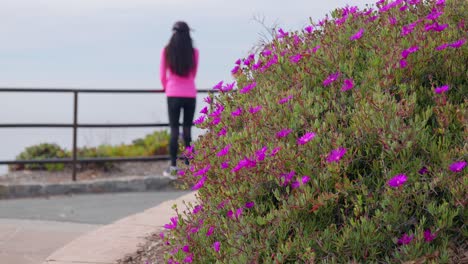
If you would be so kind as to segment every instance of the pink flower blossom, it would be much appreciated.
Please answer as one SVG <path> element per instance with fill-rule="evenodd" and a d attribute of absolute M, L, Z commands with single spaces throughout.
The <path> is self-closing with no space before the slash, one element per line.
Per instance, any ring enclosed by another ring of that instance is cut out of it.
<path fill-rule="evenodd" d="M 354 83 L 353 79 L 345 79 L 341 89 L 341 91 L 346 91 L 350 90 L 354 87 Z"/>
<path fill-rule="evenodd" d="M 200 113 L 205 114 L 209 113 L 208 112 L 208 108 L 206 105 L 200 112 Z"/>
<path fill-rule="evenodd" d="M 272 53 L 273 52 L 269 49 L 265 49 L 265 50 L 261 52 L 262 55 L 266 57 L 270 56 Z"/>
<path fill-rule="evenodd" d="M 443 44 L 435 48 L 437 51 L 440 51 L 445 49 L 450 46 L 448 45 L 450 44 Z"/>
<path fill-rule="evenodd" d="M 311 140 L 315 137 L 315 133 L 309 132 L 307 132 L 307 133 L 298 139 L 297 142 L 299 145 L 303 145 L 310 141 Z"/>
<path fill-rule="evenodd" d="M 467 42 L 468 41 L 464 38 L 465 39 L 461 39 L 449 44 L 448 45 L 453 48 L 459 48 Z"/>
<path fill-rule="evenodd" d="M 202 124 L 205 120 L 205 116 L 201 116 L 192 123 L 196 125 Z"/>
<path fill-rule="evenodd" d="M 419 46 L 413 46 L 407 49 L 403 50 L 401 54 L 404 59 L 406 59 L 409 55 L 418 51 L 419 50 Z"/>
<path fill-rule="evenodd" d="M 434 240 L 437 236 L 434 232 L 433 234 L 430 229 L 426 229 L 428 230 L 425 230 L 423 236 L 424 234 L 424 238 L 426 242 L 430 242 Z"/>
<path fill-rule="evenodd" d="M 268 150 L 268 147 L 264 146 L 263 148 L 257 151 L 256 150 L 256 154 L 257 161 L 263 161 L 265 159 L 267 150 Z"/>
<path fill-rule="evenodd" d="M 202 209 L 203 211 L 203 206 L 201 205 L 196 205 L 194 208 L 192 213 L 195 214 L 199 213 Z"/>
<path fill-rule="evenodd" d="M 227 127 L 223 127 L 218 133 L 218 137 L 225 136 L 227 133 Z"/>
<path fill-rule="evenodd" d="M 191 254 L 187 256 L 186 257 L 184 260 L 184 263 L 192 263 L 193 261 L 193 254 Z"/>
<path fill-rule="evenodd" d="M 361 38 L 363 36 L 364 30 L 362 27 L 360 30 L 349 38 L 352 41 L 357 40 Z"/>
<path fill-rule="evenodd" d="M 262 106 L 258 106 L 254 107 L 250 107 L 249 112 L 253 114 L 254 114 L 261 110 L 262 108 Z"/>
<path fill-rule="evenodd" d="M 437 94 L 441 94 L 447 92 L 449 89 L 449 85 L 442 85 L 444 86 L 436 87 L 434 90 L 435 93 Z"/>
<path fill-rule="evenodd" d="M 217 241 L 213 243 L 213 249 L 217 252 L 221 251 L 220 250 L 220 243 L 221 242 Z"/>
<path fill-rule="evenodd" d="M 346 154 L 347 151 L 346 148 L 344 148 L 340 147 L 340 148 L 332 150 L 329 154 L 327 158 L 327 162 L 332 163 L 332 162 L 336 162 L 336 163 L 340 161 L 342 157 Z"/>
<path fill-rule="evenodd" d="M 309 25 L 310 26 L 305 27 L 305 31 L 310 34 L 310 32 L 311 34 L 313 30 L 313 26 Z"/>
<path fill-rule="evenodd" d="M 418 21 L 404 26 L 402 28 L 401 36 L 406 36 L 410 34 L 414 29 L 416 26 L 418 22 Z"/>
<path fill-rule="evenodd" d="M 223 163 L 222 161 L 221 168 L 224 169 L 225 169 L 229 167 L 229 161 L 224 161 Z"/>
<path fill-rule="evenodd" d="M 164 239 L 164 236 L 165 238 L 164 232 L 160 232 L 159 235 L 160 238 L 163 239 Z"/>
<path fill-rule="evenodd" d="M 436 5 L 443 6 L 445 5 L 445 0 L 437 0 L 436 3 Z"/>
<path fill-rule="evenodd" d="M 401 186 L 405 183 L 407 182 L 407 176 L 404 174 L 399 174 L 395 176 L 386 182 L 391 187 L 396 188 Z"/>
<path fill-rule="evenodd" d="M 172 223 L 166 224 L 165 223 L 164 228 L 169 229 L 173 229 L 177 228 L 178 222 L 178 218 L 177 216 L 175 217 L 170 218 L 171 222 Z"/>
<path fill-rule="evenodd" d="M 183 245 L 182 251 L 186 252 L 187 253 L 191 252 L 190 251 L 190 249 L 189 245 L 185 245 L 184 247 Z"/>
<path fill-rule="evenodd" d="M 223 86 L 221 89 L 222 92 L 226 92 L 230 91 L 234 88 L 235 82 L 231 82 L 233 83 L 229 83 Z"/>
<path fill-rule="evenodd" d="M 207 178 L 208 177 L 204 176 L 192 187 L 192 190 L 198 190 L 203 187 L 205 182 Z"/>
<path fill-rule="evenodd" d="M 310 178 L 309 176 L 303 176 L 301 179 L 302 184 L 307 184 L 305 183 L 309 182 Z"/>
<path fill-rule="evenodd" d="M 431 24 L 426 24 L 424 29 L 426 32 L 429 31 L 433 31 L 440 32 L 445 30 L 448 26 L 448 24 L 443 24 L 441 25 L 436 22 L 436 21 Z"/>
<path fill-rule="evenodd" d="M 302 56 L 301 54 L 297 54 L 295 55 L 290 57 L 290 58 L 291 63 L 295 63 L 293 64 L 297 63 L 301 60 Z"/>
<path fill-rule="evenodd" d="M 389 19 L 389 23 L 392 25 L 396 25 L 398 21 L 395 17 L 390 17 Z"/>
<path fill-rule="evenodd" d="M 322 47 L 319 45 L 318 45 L 316 46 L 312 49 L 313 54 L 314 52 L 315 54 L 318 50 L 319 49 Z"/>
<path fill-rule="evenodd" d="M 262 61 L 258 61 L 258 62 L 252 65 L 252 69 L 255 70 L 259 69 L 262 65 Z"/>
<path fill-rule="evenodd" d="M 240 116 L 242 113 L 242 109 L 243 108 L 239 107 L 238 108 L 230 114 L 234 117 Z"/>
<path fill-rule="evenodd" d="M 211 165 L 209 164 L 207 165 L 203 168 L 197 171 L 194 175 L 194 177 L 198 176 L 202 176 L 206 175 L 206 174 L 209 170 L 211 167 Z"/>
<path fill-rule="evenodd" d="M 444 12 L 439 11 L 439 10 L 435 8 L 433 9 L 432 9 L 431 13 L 429 13 L 426 17 L 426 19 L 431 20 L 435 20 L 440 17 L 443 13 Z"/>
<path fill-rule="evenodd" d="M 211 236 L 213 234 L 214 230 L 214 226 L 210 226 L 206 234 L 207 237 Z"/>
<path fill-rule="evenodd" d="M 253 207 L 255 204 L 252 200 L 251 202 L 248 202 L 245 204 L 245 208 L 249 209 Z"/>
<path fill-rule="evenodd" d="M 421 175 L 423 175 L 428 173 L 428 171 L 427 167 L 424 166 L 417 172 Z"/>
<path fill-rule="evenodd" d="M 291 100 L 293 97 L 291 94 L 290 96 L 288 96 L 279 100 L 278 102 L 279 104 L 283 104 Z"/>
<path fill-rule="evenodd" d="M 245 159 L 240 160 L 236 166 L 232 169 L 232 172 L 236 172 L 242 169 L 243 168 L 252 168 L 256 166 L 256 161 L 248 158 L 243 158 Z"/>
<path fill-rule="evenodd" d="M 223 82 L 224 81 L 220 81 L 220 82 L 216 84 L 213 88 L 213 89 L 218 90 L 220 90 L 222 88 Z"/>
<path fill-rule="evenodd" d="M 272 157 L 276 155 L 279 151 L 280 149 L 281 151 L 281 147 L 277 147 L 273 149 L 270 155 Z"/>
<path fill-rule="evenodd" d="M 217 153 L 218 158 L 219 157 L 226 156 L 228 154 L 231 147 L 231 144 L 228 144 L 228 145 Z"/>
<path fill-rule="evenodd" d="M 215 126 L 219 124 L 221 122 L 221 118 L 220 117 L 216 117 L 212 120 L 211 125 Z"/>
<path fill-rule="evenodd" d="M 337 80 L 340 75 L 340 74 L 341 73 L 338 72 L 334 73 L 328 76 L 323 82 L 323 84 L 324 86 L 328 86 L 332 83 Z"/>
<path fill-rule="evenodd" d="M 399 62 L 400 66 L 400 68 L 406 68 L 408 65 L 407 61 L 405 59 L 401 59 Z"/>
<path fill-rule="evenodd" d="M 241 89 L 238 91 L 242 94 L 245 94 L 249 92 L 254 88 L 256 87 L 256 83 L 255 81 L 245 86 Z"/>
<path fill-rule="evenodd" d="M 240 65 L 241 63 L 241 59 L 237 59 L 235 63 L 236 65 Z"/>
<path fill-rule="evenodd" d="M 288 36 L 289 34 L 288 32 L 284 32 L 282 28 L 279 28 L 278 32 L 277 37 L 278 38 L 280 39 Z"/>
<path fill-rule="evenodd" d="M 238 218 L 242 215 L 243 211 L 243 208 L 239 208 L 236 210 L 235 217 Z"/>
<path fill-rule="evenodd" d="M 286 174 L 282 174 L 280 177 L 281 181 L 282 179 L 282 183 L 285 187 L 290 182 L 295 175 L 297 173 L 294 171 L 292 171 Z"/>
<path fill-rule="evenodd" d="M 300 187 L 300 183 L 298 181 L 294 181 L 291 185 L 292 188 L 295 189 L 299 188 Z"/>
<path fill-rule="evenodd" d="M 408 245 L 413 240 L 414 236 L 414 235 L 409 236 L 405 233 L 399 240 L 398 238 L 398 244 L 403 245 Z"/>
<path fill-rule="evenodd" d="M 449 166 L 449 170 L 451 170 L 453 172 L 460 172 L 464 169 L 467 164 L 467 162 L 463 161 L 458 161 L 453 163 Z"/>
<path fill-rule="evenodd" d="M 291 129 L 284 129 L 280 131 L 276 134 L 276 138 L 279 138 L 277 139 L 285 137 L 290 134 L 293 130 Z"/>
<path fill-rule="evenodd" d="M 239 66 L 235 66 L 231 71 L 231 74 L 235 74 L 239 72 L 240 68 Z"/>

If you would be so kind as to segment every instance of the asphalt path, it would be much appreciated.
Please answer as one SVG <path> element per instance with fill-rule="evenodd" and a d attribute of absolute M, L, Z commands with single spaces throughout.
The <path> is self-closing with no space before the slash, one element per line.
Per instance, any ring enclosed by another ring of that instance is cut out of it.
<path fill-rule="evenodd" d="M 0 264 L 40 264 L 52 253 L 79 236 L 105 225 L 130 215 L 135 214 L 156 206 L 165 201 L 175 199 L 189 192 L 171 191 L 161 192 L 156 192 L 79 195 L 6 200 L 0 200 Z"/>

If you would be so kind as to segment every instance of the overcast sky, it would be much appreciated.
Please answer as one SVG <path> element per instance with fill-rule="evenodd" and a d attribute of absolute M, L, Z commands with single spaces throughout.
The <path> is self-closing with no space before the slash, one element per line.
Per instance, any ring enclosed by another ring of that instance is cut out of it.
<path fill-rule="evenodd" d="M 237 58 L 245 56 L 265 31 L 259 23 L 254 21 L 253 17 L 264 18 L 266 25 L 270 26 L 275 24 L 288 30 L 298 30 L 309 24 L 309 16 L 316 22 L 334 8 L 348 4 L 363 7 L 369 0 L 326 0 L 321 1 L 307 0 L 239 0 L 233 1 L 213 0 L 7 0 L 2 0 L 0 14 L 0 87 L 136 88 L 160 88 L 158 72 L 160 51 L 170 37 L 172 24 L 178 20 L 185 20 L 195 30 L 192 35 L 196 47 L 200 49 L 200 67 L 197 83 L 199 88 L 210 88 L 220 80 L 230 80 L 229 72 Z"/>

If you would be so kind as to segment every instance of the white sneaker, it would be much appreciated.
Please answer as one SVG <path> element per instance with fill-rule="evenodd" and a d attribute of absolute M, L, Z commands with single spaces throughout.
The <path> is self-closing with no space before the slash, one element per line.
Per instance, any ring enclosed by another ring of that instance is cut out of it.
<path fill-rule="evenodd" d="M 177 179 L 177 174 L 179 170 L 179 168 L 175 166 L 170 166 L 170 167 L 163 171 L 163 176 L 166 177 L 167 177 L 173 180 Z"/>

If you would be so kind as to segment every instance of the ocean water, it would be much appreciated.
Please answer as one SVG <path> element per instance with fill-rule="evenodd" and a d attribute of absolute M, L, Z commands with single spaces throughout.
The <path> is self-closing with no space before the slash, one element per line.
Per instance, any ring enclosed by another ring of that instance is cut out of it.
<path fill-rule="evenodd" d="M 166 96 L 160 92 L 152 94 L 79 94 L 78 123 L 168 123 Z M 0 93 L 0 123 L 73 123 L 73 94 L 33 93 Z M 29 146 L 41 143 L 55 143 L 67 149 L 72 150 L 73 130 L 68 128 L 0 128 L 0 160 L 13 160 L 23 150 Z M 78 130 L 78 146 L 96 146 L 102 144 L 115 144 L 128 143 L 137 138 L 142 137 L 156 130 L 166 129 L 168 128 L 87 128 Z M 207 93 L 199 93 L 197 99 L 196 118 L 200 115 L 199 111 L 205 104 L 203 100 Z M 193 127 L 191 136 L 195 139 L 204 132 L 200 129 Z M 6 165 L 0 165 L 0 175 L 6 173 L 8 169 Z"/>

